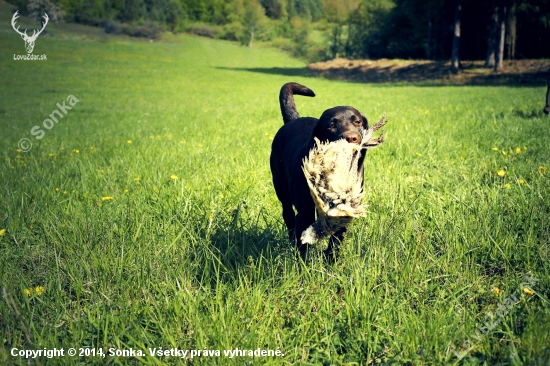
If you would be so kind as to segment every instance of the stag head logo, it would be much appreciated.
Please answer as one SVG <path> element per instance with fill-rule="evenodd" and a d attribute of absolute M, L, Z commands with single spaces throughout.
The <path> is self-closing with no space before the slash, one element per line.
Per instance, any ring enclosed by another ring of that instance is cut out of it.
<path fill-rule="evenodd" d="M 47 24 L 49 19 L 45 12 L 43 16 L 44 20 L 42 28 L 38 31 L 33 29 L 33 33 L 30 37 L 26 34 L 27 30 L 23 32 L 19 31 L 19 25 L 16 29 L 16 21 L 19 16 L 17 10 L 12 18 L 11 24 L 14 30 L 19 34 L 20 34 L 25 43 L 25 47 L 28 54 L 32 53 L 37 37 L 42 33 Z"/>

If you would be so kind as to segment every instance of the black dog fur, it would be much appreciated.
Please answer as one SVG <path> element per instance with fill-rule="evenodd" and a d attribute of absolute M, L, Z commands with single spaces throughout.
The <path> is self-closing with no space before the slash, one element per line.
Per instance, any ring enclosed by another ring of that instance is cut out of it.
<path fill-rule="evenodd" d="M 283 218 L 288 230 L 290 240 L 295 242 L 300 255 L 305 259 L 307 254 L 307 245 L 301 243 L 300 239 L 302 232 L 315 222 L 315 205 L 312 198 L 302 169 L 303 159 L 315 145 L 314 136 L 321 141 L 335 141 L 344 138 L 351 143 L 360 143 L 362 137 L 361 133 L 362 129 L 368 129 L 368 122 L 365 116 L 354 108 L 347 106 L 340 106 L 325 110 L 320 118 L 305 117 L 301 118 L 297 112 L 294 100 L 294 95 L 300 95 L 314 97 L 314 92 L 308 88 L 297 83 L 286 83 L 281 89 L 279 98 L 284 124 L 279 130 L 273 140 L 270 162 L 274 187 L 278 198 L 282 204 Z M 333 260 L 337 252 L 339 244 L 343 241 L 346 230 L 344 229 L 330 236 L 328 248 L 324 252 L 325 259 L 329 262 Z M 363 175 L 363 162 L 367 151 L 363 150 L 358 167 L 361 178 Z M 293 207 L 297 210 L 296 216 Z"/>

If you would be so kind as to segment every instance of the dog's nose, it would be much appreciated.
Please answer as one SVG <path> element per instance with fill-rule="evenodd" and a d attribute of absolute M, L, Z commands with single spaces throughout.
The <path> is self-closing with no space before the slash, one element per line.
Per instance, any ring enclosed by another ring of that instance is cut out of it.
<path fill-rule="evenodd" d="M 350 134 L 344 135 L 344 139 L 345 138 L 347 142 L 357 144 L 359 144 L 361 140 L 361 135 L 358 133 L 352 133 L 354 134 Z"/>

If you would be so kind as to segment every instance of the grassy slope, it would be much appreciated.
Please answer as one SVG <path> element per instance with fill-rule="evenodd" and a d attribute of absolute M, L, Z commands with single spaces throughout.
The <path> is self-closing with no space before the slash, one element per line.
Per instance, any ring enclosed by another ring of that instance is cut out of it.
<path fill-rule="evenodd" d="M 284 358 L 262 358 L 255 363 L 350 364 L 384 360 L 397 363 L 436 364 L 457 362 L 451 350 L 469 338 L 501 300 L 516 291 L 518 301 L 494 330 L 480 340 L 466 358 L 466 363 L 542 363 L 550 357 L 549 254 L 550 172 L 541 173 L 538 166 L 550 168 L 549 121 L 541 116 L 543 88 L 479 87 L 432 87 L 350 84 L 318 79 L 235 70 L 239 68 L 302 67 L 302 63 L 270 50 L 252 50 L 227 43 L 186 36 L 159 43 L 69 34 L 51 25 L 49 36 L 39 36 L 34 53 L 48 55 L 45 62 L 12 61 L 13 53 L 24 53 L 22 40 L 9 28 L 9 13 L 0 11 L 0 116 L 2 135 L 0 142 L 0 228 L 8 229 L 0 239 L 0 287 L 5 287 L 14 304 L 0 303 L 0 363 L 17 362 L 8 354 L 10 347 L 29 348 L 21 323 L 25 324 L 35 348 L 88 346 L 130 348 L 282 349 Z M 271 138 L 281 124 L 277 100 L 279 86 L 292 79 L 313 88 L 317 98 L 297 98 L 300 114 L 316 116 L 333 105 L 354 105 L 374 121 L 386 110 L 390 121 L 385 145 L 369 154 L 366 169 L 368 216 L 353 223 L 340 262 L 327 267 L 316 256 L 306 267 L 296 261 L 286 240 L 268 166 Z M 29 130 L 48 116 L 70 93 L 81 101 L 40 140 L 34 140 Z M 518 290 L 522 274 L 530 272 L 539 279 L 532 296 Z M 194 358 L 198 364 L 234 364 L 234 358 Z M 35 146 L 26 154 L 16 151 L 18 139 L 28 136 Z M 24 289 L 41 285 L 46 289 L 43 295 L 24 296 Z M 179 358 L 145 358 L 138 361 L 179 363 Z M 74 358 L 57 358 L 41 362 L 74 364 Z M 112 363 L 129 363 L 132 359 L 110 358 Z M 496 286 L 505 292 L 499 298 L 490 290 Z"/>

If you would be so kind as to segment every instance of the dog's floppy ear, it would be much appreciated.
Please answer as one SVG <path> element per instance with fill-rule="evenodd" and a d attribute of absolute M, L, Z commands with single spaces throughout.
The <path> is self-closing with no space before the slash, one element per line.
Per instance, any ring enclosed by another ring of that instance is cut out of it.
<path fill-rule="evenodd" d="M 363 120 L 363 125 L 364 129 L 368 129 L 369 128 L 368 121 L 367 117 L 362 113 L 361 112 L 361 116 Z"/>
<path fill-rule="evenodd" d="M 321 119 L 318 120 L 313 130 L 312 137 L 313 138 L 317 138 L 321 141 L 325 141 L 328 140 L 328 137 L 324 128 L 323 129 L 322 116 Z"/>

